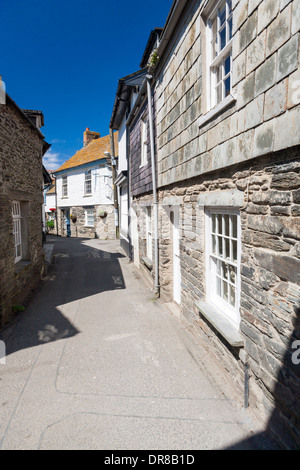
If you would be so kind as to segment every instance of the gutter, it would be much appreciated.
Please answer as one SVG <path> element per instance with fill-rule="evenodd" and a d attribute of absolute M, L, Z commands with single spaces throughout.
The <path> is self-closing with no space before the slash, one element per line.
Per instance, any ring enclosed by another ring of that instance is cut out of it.
<path fill-rule="evenodd" d="M 156 175 L 155 157 L 154 136 L 153 122 L 152 105 L 152 96 L 151 87 L 152 75 L 146 75 L 147 85 L 148 107 L 149 120 L 150 138 L 151 163 L 152 171 L 153 202 L 154 210 L 154 265 L 155 269 L 154 294 L 159 296 L 160 292 L 159 279 L 159 270 L 158 239 L 159 241 L 158 232 L 158 202 L 157 198 Z"/>

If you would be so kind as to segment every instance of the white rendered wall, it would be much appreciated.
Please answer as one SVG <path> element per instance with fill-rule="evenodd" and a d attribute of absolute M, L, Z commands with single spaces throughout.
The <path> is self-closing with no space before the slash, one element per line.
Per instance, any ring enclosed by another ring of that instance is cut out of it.
<path fill-rule="evenodd" d="M 52 208 L 56 208 L 56 195 L 51 193 L 49 194 L 46 193 L 46 197 L 45 212 L 50 212 L 51 207 Z"/>

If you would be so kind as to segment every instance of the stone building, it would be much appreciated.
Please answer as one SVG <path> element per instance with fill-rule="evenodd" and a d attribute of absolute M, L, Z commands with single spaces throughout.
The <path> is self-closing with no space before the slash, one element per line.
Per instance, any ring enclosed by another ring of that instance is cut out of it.
<path fill-rule="evenodd" d="M 42 164 L 42 157 L 50 146 L 45 141 L 40 129 L 43 124 L 43 114 L 39 111 L 21 110 L 7 94 L 5 102 L 0 104 L 0 212 L 1 216 L 0 229 L 0 324 L 3 325 L 10 320 L 13 313 L 18 310 L 19 306 L 23 306 L 29 296 L 40 280 L 44 268 L 42 239 L 43 239 L 42 211 L 43 199 L 43 185 L 50 179 Z"/>
<path fill-rule="evenodd" d="M 100 137 L 100 134 L 87 129 L 84 133 L 84 147 L 54 172 L 56 187 L 56 218 L 58 235 L 64 236 L 105 239 L 116 239 L 116 231 L 114 209 L 111 160 L 109 156 L 105 156 L 105 152 L 110 153 L 110 136 Z M 114 133 L 114 140 L 116 145 L 119 133 Z"/>
<path fill-rule="evenodd" d="M 130 131 L 132 209 L 136 219 L 132 228 L 135 261 L 152 285 L 155 277 L 154 253 L 155 245 L 153 171 L 156 176 L 158 207 L 158 261 L 156 265 L 160 294 L 163 299 L 177 303 L 182 320 L 207 343 L 207 348 L 226 372 L 229 381 L 239 393 L 241 403 L 250 408 L 285 448 L 297 449 L 300 445 L 300 303 L 300 158 L 300 91 L 299 48 L 300 4 L 299 0 L 187 0 L 173 3 L 154 55 L 155 60 L 128 119 Z M 151 103 L 154 131 L 149 133 L 149 84 L 151 89 Z M 155 168 L 151 168 L 149 155 L 152 147 Z"/>
<path fill-rule="evenodd" d="M 118 131 L 118 173 L 115 183 L 118 188 L 119 222 L 119 231 L 120 245 L 122 249 L 130 259 L 132 258 L 131 249 L 131 245 L 129 229 L 130 223 L 130 213 L 131 197 L 129 189 L 129 141 L 130 135 L 127 124 L 127 119 L 136 99 L 147 72 L 146 68 L 142 67 L 141 70 L 122 78 L 118 80 L 118 85 L 109 128 L 113 131 Z"/>

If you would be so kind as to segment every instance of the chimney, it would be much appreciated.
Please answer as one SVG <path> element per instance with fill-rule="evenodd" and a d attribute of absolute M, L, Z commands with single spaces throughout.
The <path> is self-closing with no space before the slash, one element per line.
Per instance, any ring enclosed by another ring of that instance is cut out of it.
<path fill-rule="evenodd" d="M 90 131 L 89 128 L 86 128 L 86 130 L 83 135 L 83 144 L 85 148 L 91 141 L 92 141 L 96 139 L 100 138 L 100 133 Z"/>

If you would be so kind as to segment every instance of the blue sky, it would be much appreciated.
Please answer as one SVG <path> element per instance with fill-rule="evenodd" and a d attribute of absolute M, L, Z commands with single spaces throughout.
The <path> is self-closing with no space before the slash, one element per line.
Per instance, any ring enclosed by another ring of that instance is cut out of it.
<path fill-rule="evenodd" d="M 82 147 L 83 133 L 87 126 L 103 136 L 109 134 L 109 124 L 117 87 L 118 79 L 138 70 L 141 59 L 151 30 L 156 27 L 163 27 L 173 2 L 172 0 L 131 1 L 71 0 L 0 0 L 0 16 L 1 20 L 0 37 L 0 71 L 8 94 L 21 108 L 43 110 L 46 125 L 42 129 L 46 141 L 52 145 L 44 164 L 49 169 L 55 169 Z"/>

